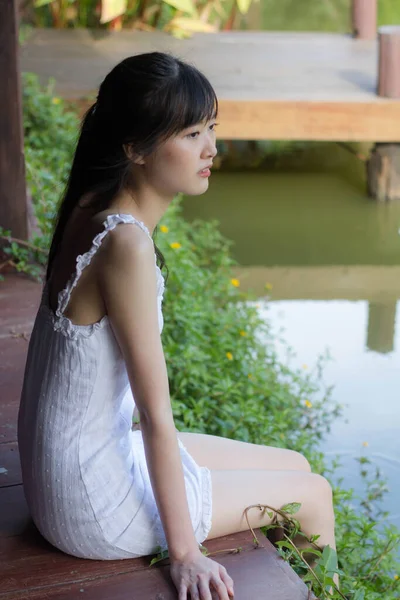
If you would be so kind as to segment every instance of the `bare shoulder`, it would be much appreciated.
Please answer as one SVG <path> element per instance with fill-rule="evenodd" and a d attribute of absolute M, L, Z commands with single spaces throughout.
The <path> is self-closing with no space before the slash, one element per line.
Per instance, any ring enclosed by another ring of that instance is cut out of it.
<path fill-rule="evenodd" d="M 153 242 L 143 230 L 136 223 L 120 223 L 106 235 L 103 241 L 100 251 L 101 256 L 100 261 L 102 267 L 110 267 L 119 270 L 132 268 L 139 262 L 149 264 L 154 262 L 154 246 Z"/>

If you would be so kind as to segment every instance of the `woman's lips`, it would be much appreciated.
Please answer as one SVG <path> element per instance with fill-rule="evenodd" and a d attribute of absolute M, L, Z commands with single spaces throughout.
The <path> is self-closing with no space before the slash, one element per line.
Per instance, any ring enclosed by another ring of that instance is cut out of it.
<path fill-rule="evenodd" d="M 209 177 L 211 174 L 211 172 L 209 168 L 206 168 L 199 172 L 199 175 L 202 177 Z"/>

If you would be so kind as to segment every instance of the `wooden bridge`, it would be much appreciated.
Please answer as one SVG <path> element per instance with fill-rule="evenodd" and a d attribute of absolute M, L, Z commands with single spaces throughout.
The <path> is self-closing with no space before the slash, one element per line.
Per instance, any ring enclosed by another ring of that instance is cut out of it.
<path fill-rule="evenodd" d="M 344 35 L 320 33 L 284 33 L 235 31 L 212 34 L 195 34 L 190 40 L 179 40 L 161 32 L 153 33 L 135 31 L 107 32 L 101 35 L 87 30 L 35 30 L 21 50 L 21 70 L 36 72 L 44 83 L 50 76 L 56 78 L 56 91 L 63 97 L 77 99 L 95 94 L 100 83 L 110 69 L 126 56 L 154 50 L 166 51 L 192 62 L 206 74 L 215 88 L 220 101 L 220 109 L 218 134 L 221 139 L 318 140 L 400 142 L 400 99 L 383 98 L 377 95 L 378 40 L 360 40 Z"/>
<path fill-rule="evenodd" d="M 128 55 L 154 50 L 167 51 L 194 63 L 209 77 L 217 92 L 220 102 L 220 139 L 263 139 L 361 141 L 396 144 L 400 142 L 400 28 L 381 31 L 378 44 L 376 33 L 376 16 L 377 0 L 353 0 L 354 29 L 358 37 L 331 34 L 251 32 L 239 31 L 210 34 L 195 34 L 190 40 L 178 40 L 162 32 L 63 30 L 35 30 L 22 48 L 20 60 L 18 54 L 18 32 L 15 0 L 4 0 L 0 5 L 0 72 L 4 85 L 2 110 L 0 114 L 0 177 L 2 184 L 0 195 L 0 223 L 20 238 L 28 238 L 28 226 L 24 174 L 19 74 L 20 69 L 37 73 L 44 82 L 51 76 L 56 78 L 58 93 L 68 98 L 79 98 L 94 94 L 102 79 L 113 65 Z M 392 145 L 370 161 L 369 175 L 370 193 L 380 200 L 400 198 L 400 148 Z"/>

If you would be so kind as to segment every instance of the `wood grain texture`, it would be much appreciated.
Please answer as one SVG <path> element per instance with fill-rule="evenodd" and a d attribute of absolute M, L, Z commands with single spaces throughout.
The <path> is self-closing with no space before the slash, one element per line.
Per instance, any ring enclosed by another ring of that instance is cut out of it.
<path fill-rule="evenodd" d="M 25 276 L 17 274 L 7 274 L 4 281 L 0 282 L 0 450 L 3 443 L 16 442 L 17 438 L 17 416 L 28 347 L 29 338 L 40 299 L 41 291 L 41 285 Z"/>
<path fill-rule="evenodd" d="M 239 104 L 231 100 L 221 100 L 218 134 L 222 139 L 272 139 L 350 141 L 395 141 L 400 140 L 400 103 L 382 99 L 382 103 L 310 101 L 243 101 Z"/>
<path fill-rule="evenodd" d="M 17 441 L 0 444 L 0 488 L 3 487 L 14 486 L 21 483 L 22 481 L 21 469 Z"/>
<path fill-rule="evenodd" d="M 114 599 L 112 600 L 151 599 L 176 600 L 177 595 L 169 573 L 168 559 L 154 566 L 149 566 L 151 556 L 131 560 L 109 561 L 96 561 L 80 559 L 64 554 L 49 546 L 30 525 L 21 536 L 0 539 L 0 598 L 10 600 L 57 598 L 61 600 L 73 600 L 82 596 L 89 600 Z M 307 600 L 308 592 L 306 587 L 289 566 L 277 554 L 273 547 L 258 528 L 255 533 L 261 544 L 258 548 L 253 544 L 251 531 L 247 531 L 208 541 L 204 543 L 214 560 L 224 565 L 233 578 L 235 586 L 235 600 Z M 211 554 L 216 551 L 223 551 L 215 555 Z M 241 550 L 232 553 L 235 548 Z"/>

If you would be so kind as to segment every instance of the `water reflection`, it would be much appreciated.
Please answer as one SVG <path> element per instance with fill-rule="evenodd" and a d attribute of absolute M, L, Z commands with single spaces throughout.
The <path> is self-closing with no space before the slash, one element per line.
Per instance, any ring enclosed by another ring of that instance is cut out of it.
<path fill-rule="evenodd" d="M 389 479 L 389 492 L 385 507 L 392 513 L 392 518 L 400 526 L 399 502 L 400 498 L 399 476 L 400 472 L 400 444 L 399 429 L 400 417 L 399 390 L 399 368 L 400 324 L 396 325 L 394 335 L 394 351 L 390 353 L 375 353 L 367 348 L 369 311 L 367 302 L 335 301 L 279 301 L 269 303 L 268 318 L 272 321 L 275 332 L 284 327 L 284 337 L 297 354 L 294 364 L 300 366 L 305 363 L 311 368 L 315 363 L 315 356 L 328 348 L 333 359 L 325 367 L 324 377 L 327 384 L 334 384 L 334 398 L 345 405 L 345 421 L 339 420 L 334 423 L 330 434 L 323 445 L 324 450 L 331 455 L 339 454 L 343 465 L 341 472 L 346 486 L 361 489 L 362 484 L 355 458 L 366 454 L 384 473 Z M 279 347 L 280 354 L 284 356 L 285 348 Z M 400 301 L 396 306 L 400 311 Z"/>
<path fill-rule="evenodd" d="M 297 354 L 298 367 L 305 363 L 311 368 L 327 347 L 333 359 L 325 368 L 326 383 L 334 385 L 334 398 L 345 406 L 345 420 L 336 421 L 323 447 L 327 453 L 340 454 L 343 466 L 340 472 L 347 487 L 361 488 L 356 457 L 363 453 L 380 466 L 390 482 L 386 505 L 396 523 L 400 526 L 400 438 L 399 434 L 400 414 L 399 390 L 400 378 L 400 203 L 380 205 L 366 197 L 364 181 L 359 170 L 354 178 L 331 173 L 223 173 L 213 175 L 210 190 L 203 196 L 185 199 L 183 216 L 190 221 L 196 217 L 219 220 L 222 233 L 235 242 L 231 252 L 239 264 L 235 273 L 244 288 L 253 290 L 261 300 L 266 294 L 266 282 L 271 286 L 267 314 L 275 329 L 285 328 L 284 338 Z"/>

